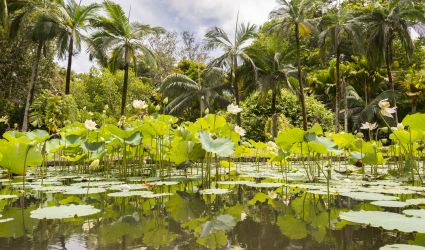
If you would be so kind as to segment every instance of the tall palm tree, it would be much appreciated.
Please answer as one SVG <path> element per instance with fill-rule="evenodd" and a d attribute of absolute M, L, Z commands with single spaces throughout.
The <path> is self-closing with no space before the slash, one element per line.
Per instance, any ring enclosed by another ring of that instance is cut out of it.
<path fill-rule="evenodd" d="M 105 1 L 103 5 L 107 16 L 98 16 L 92 25 L 99 30 L 90 37 L 89 48 L 91 55 L 95 57 L 102 62 L 106 62 L 106 58 L 110 55 L 107 63 L 111 71 L 114 72 L 119 68 L 124 70 L 124 80 L 122 94 L 121 115 L 124 115 L 126 103 L 128 84 L 128 79 L 129 69 L 131 62 L 136 68 L 136 59 L 138 54 L 148 57 L 155 58 L 154 54 L 148 47 L 143 44 L 143 39 L 147 36 L 156 33 L 161 33 L 165 30 L 160 27 L 152 27 L 148 25 L 144 25 L 137 22 L 130 22 L 129 17 L 126 16 L 121 6 L 110 1 Z"/>
<path fill-rule="evenodd" d="M 12 37 L 16 36 L 18 32 L 26 34 L 22 36 L 37 45 L 37 47 L 34 61 L 32 65 L 30 82 L 28 84 L 28 89 L 22 127 L 22 131 L 27 131 L 28 127 L 28 119 L 30 106 L 33 101 L 38 73 L 39 64 L 41 59 L 42 51 L 47 48 L 48 42 L 54 39 L 58 30 L 54 22 L 45 21 L 51 19 L 51 13 L 57 6 L 54 1 L 48 0 L 27 0 L 25 1 L 18 1 L 14 2 L 14 6 L 17 10 L 17 14 L 13 18 L 11 25 L 11 35 Z"/>
<path fill-rule="evenodd" d="M 335 110 L 335 132 L 339 132 L 340 121 L 339 120 L 341 93 L 341 73 L 340 69 L 342 44 L 350 41 L 357 49 L 361 45 L 362 23 L 355 17 L 353 13 L 338 5 L 336 8 L 328 12 L 321 20 L 320 25 L 323 30 L 319 35 L 319 40 L 321 43 L 323 51 L 326 47 L 330 47 L 331 52 L 335 54 L 336 60 L 335 68 L 336 74 L 335 81 L 336 79 Z M 345 122 L 344 128 L 346 133 L 348 130 L 347 122 Z M 329 39 L 330 44 L 325 43 Z M 344 101 L 345 99 L 346 93 L 344 93 Z"/>
<path fill-rule="evenodd" d="M 195 101 L 199 104 L 201 118 L 207 109 L 213 113 L 217 104 L 225 105 L 228 104 L 228 100 L 222 95 L 222 91 L 229 88 L 229 84 L 225 82 L 226 75 L 225 71 L 220 68 L 213 67 L 204 69 L 196 81 L 183 74 L 173 74 L 165 78 L 160 87 L 160 91 L 166 96 L 171 99 L 170 103 L 165 107 L 165 111 L 170 114 L 179 114 L 191 107 Z"/>
<path fill-rule="evenodd" d="M 267 96 L 268 92 L 271 91 L 272 95 L 271 109 L 272 117 L 271 135 L 273 139 L 277 136 L 277 119 L 276 104 L 278 96 L 281 92 L 281 88 L 287 88 L 294 92 L 297 92 L 288 79 L 289 79 L 289 75 L 297 71 L 294 67 L 288 63 L 288 59 L 283 54 L 284 52 L 280 49 L 267 43 L 262 45 L 254 46 L 247 49 L 247 53 L 253 60 L 258 69 L 258 76 L 257 80 L 260 90 L 263 95 Z"/>
<path fill-rule="evenodd" d="M 296 56 L 298 75 L 297 75 L 299 84 L 300 94 L 300 100 L 302 108 L 303 124 L 303 129 L 307 131 L 307 117 L 305 99 L 303 78 L 302 74 L 300 53 L 301 41 L 301 35 L 311 33 L 315 28 L 314 20 L 309 18 L 309 14 L 313 9 L 315 5 L 315 0 L 278 0 L 279 7 L 270 13 L 270 18 L 277 20 L 276 25 L 279 25 L 284 32 L 289 32 L 293 28 L 294 35 L 296 43 Z"/>
<path fill-rule="evenodd" d="M 72 59 L 74 54 L 79 52 L 81 49 L 82 40 L 85 40 L 86 33 L 90 26 L 89 23 L 94 17 L 100 5 L 96 4 L 85 5 L 81 5 L 81 0 L 78 4 L 75 0 L 67 0 L 67 2 L 60 1 L 57 8 L 57 11 L 55 11 L 45 18 L 45 22 L 50 22 L 55 23 L 58 27 L 57 46 L 59 57 L 68 59 L 67 66 L 65 88 L 65 93 L 66 95 L 70 94 L 70 87 L 72 63 Z"/>
<path fill-rule="evenodd" d="M 237 20 L 235 33 L 233 41 L 225 31 L 220 28 L 215 27 L 206 33 L 205 37 L 207 49 L 211 49 L 220 48 L 223 53 L 209 63 L 212 66 L 222 67 L 230 70 L 230 78 L 233 89 L 236 104 L 239 105 L 240 101 L 240 96 L 237 78 L 237 70 L 241 62 L 247 63 L 251 65 L 255 73 L 256 69 L 255 64 L 245 51 L 245 50 L 248 45 L 248 41 L 256 36 L 256 32 L 257 28 L 256 25 L 244 24 L 239 25 Z M 241 123 L 240 113 L 237 114 L 237 123 L 240 127 Z"/>
<path fill-rule="evenodd" d="M 367 24 L 369 36 L 368 55 L 370 62 L 375 65 L 380 65 L 384 60 L 386 66 L 388 81 L 393 92 L 393 97 L 394 105 L 396 105 L 395 92 L 395 86 L 391 68 L 392 64 L 393 42 L 395 38 L 399 39 L 406 52 L 407 56 L 409 60 L 414 48 L 411 35 L 409 28 L 416 28 L 419 23 L 425 24 L 425 16 L 424 11 L 411 0 L 390 0 L 382 6 L 378 1 L 374 1 L 375 7 L 363 16 L 362 20 Z M 396 112 L 395 117 L 396 122 L 399 120 Z"/>

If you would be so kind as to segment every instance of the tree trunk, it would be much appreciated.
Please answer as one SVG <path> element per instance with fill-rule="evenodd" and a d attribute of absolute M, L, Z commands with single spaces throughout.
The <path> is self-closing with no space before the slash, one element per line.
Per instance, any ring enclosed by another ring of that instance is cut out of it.
<path fill-rule="evenodd" d="M 236 76 L 237 66 L 237 58 L 235 57 L 233 58 L 232 73 L 232 81 L 234 89 L 235 101 L 237 106 L 238 105 L 239 107 L 240 102 L 239 89 Z M 237 115 L 237 125 L 240 126 L 241 126 L 241 115 L 239 112 Z"/>
<path fill-rule="evenodd" d="M 277 135 L 277 122 L 276 105 L 276 100 L 277 92 L 276 88 L 277 83 L 274 83 L 272 91 L 272 101 L 271 108 L 272 118 L 271 131 L 272 141 Z"/>
<path fill-rule="evenodd" d="M 392 33 L 390 33 L 390 37 L 387 42 L 385 50 L 386 56 L 385 55 L 386 66 L 389 84 L 390 84 L 392 92 L 393 92 L 393 100 L 394 106 L 397 106 L 395 94 L 395 85 L 393 80 L 391 68 L 392 62 Z M 395 116 L 395 124 L 399 123 L 398 122 L 398 111 L 396 111 Z"/>
<path fill-rule="evenodd" d="M 25 108 L 24 113 L 23 123 L 22 127 L 22 131 L 25 132 L 28 130 L 28 122 L 30 105 L 32 104 L 33 99 L 35 91 L 35 87 L 38 75 L 39 61 L 40 63 L 41 54 L 43 46 L 43 42 L 39 41 L 37 48 L 36 55 L 36 57 L 34 61 L 32 66 L 32 70 L 30 82 L 28 86 L 28 91 Z"/>
<path fill-rule="evenodd" d="M 300 37 L 298 24 L 295 24 L 295 28 L 296 48 L 297 66 L 298 72 L 298 76 L 300 95 L 300 99 L 302 110 L 303 124 L 303 128 L 306 132 L 307 128 L 307 118 L 305 101 L 304 90 L 302 75 L 301 69 L 300 52 Z"/>
<path fill-rule="evenodd" d="M 124 80 L 122 94 L 121 114 L 122 115 L 126 114 L 125 113 L 126 102 L 127 96 L 128 83 L 129 65 L 129 55 L 128 48 L 126 48 L 125 51 L 125 57 L 124 76 Z"/>
<path fill-rule="evenodd" d="M 344 129 L 345 133 L 348 133 L 348 102 L 347 89 L 347 85 L 345 80 L 341 82 L 343 82 L 343 89 L 344 107 Z"/>
<path fill-rule="evenodd" d="M 68 60 L 66 76 L 65 94 L 68 95 L 70 94 L 70 90 L 71 72 L 72 63 L 73 51 L 73 40 L 71 37 L 68 50 Z"/>
<path fill-rule="evenodd" d="M 411 106 L 412 110 L 412 114 L 416 113 L 417 109 L 417 98 L 419 97 L 415 96 L 414 95 L 412 102 L 412 108 Z"/>
<path fill-rule="evenodd" d="M 341 92 L 340 77 L 340 50 L 339 45 L 337 45 L 336 52 L 336 86 L 335 105 L 335 132 L 339 133 L 340 120 L 339 122 L 340 100 L 341 100 L 340 96 Z"/>

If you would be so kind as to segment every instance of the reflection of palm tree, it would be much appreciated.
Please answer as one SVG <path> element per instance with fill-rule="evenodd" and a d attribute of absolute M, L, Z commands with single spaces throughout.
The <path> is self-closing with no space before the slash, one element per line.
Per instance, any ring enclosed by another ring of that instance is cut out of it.
<path fill-rule="evenodd" d="M 95 4 L 86 5 L 82 5 L 74 0 L 68 0 L 67 3 L 60 3 L 58 6 L 57 11 L 51 10 L 54 11 L 51 15 L 47 16 L 45 20 L 47 22 L 52 22 L 57 25 L 59 29 L 57 37 L 57 47 L 59 52 L 59 56 L 63 58 L 68 57 L 65 87 L 65 94 L 69 94 L 70 92 L 71 71 L 72 65 L 72 58 L 75 53 L 80 51 L 81 47 L 81 42 L 84 38 L 83 32 L 87 30 L 89 22 L 94 16 L 95 12 L 99 5 Z"/>
<path fill-rule="evenodd" d="M 406 51 L 408 57 L 410 60 L 410 56 L 413 52 L 414 47 L 410 33 L 409 28 L 414 27 L 420 23 L 425 24 L 425 15 L 423 11 L 411 1 L 390 0 L 384 6 L 375 1 L 375 7 L 369 12 L 364 15 L 362 19 L 367 25 L 369 34 L 369 38 L 368 54 L 370 62 L 375 65 L 380 65 L 383 60 L 385 60 L 389 83 L 393 92 L 394 101 L 394 105 L 396 105 L 395 92 L 395 88 L 391 70 L 392 60 L 393 40 L 397 37 Z M 396 112 L 395 117 L 396 121 L 399 119 Z"/>
<path fill-rule="evenodd" d="M 211 30 L 205 35 L 206 39 L 206 47 L 209 49 L 219 48 L 223 50 L 222 54 L 210 63 L 213 66 L 225 67 L 230 69 L 231 83 L 232 83 L 236 104 L 239 105 L 240 99 L 239 88 L 236 75 L 239 64 L 238 63 L 242 61 L 250 64 L 255 70 L 255 66 L 252 60 L 245 51 L 245 49 L 249 40 L 255 37 L 256 31 L 256 26 L 248 24 L 248 25 L 242 24 L 236 27 L 234 42 L 229 37 L 222 29 L 216 27 Z M 237 124 L 241 126 L 240 112 L 237 116 Z"/>
<path fill-rule="evenodd" d="M 301 67 L 300 50 L 300 39 L 301 35 L 305 34 L 309 34 L 314 28 L 313 21 L 307 16 L 314 6 L 314 0 L 278 0 L 279 8 L 275 10 L 270 13 L 271 18 L 278 20 L 277 24 L 281 26 L 284 31 L 289 31 L 293 26 L 294 30 L 294 34 L 296 42 L 296 52 L 298 75 L 298 79 L 300 91 L 300 98 L 302 109 L 303 122 L 303 126 L 304 130 L 307 130 L 307 117 L 305 101 L 304 90 L 304 86 Z"/>
<path fill-rule="evenodd" d="M 155 33 L 161 33 L 165 30 L 159 27 L 153 27 L 135 22 L 130 22 L 128 17 L 125 14 L 121 6 L 110 1 L 106 1 L 103 3 L 107 17 L 99 16 L 93 23 L 93 25 L 100 30 L 92 35 L 89 43 L 89 48 L 91 55 L 95 57 L 103 64 L 107 63 L 111 71 L 114 72 L 118 68 L 124 69 L 124 80 L 122 94 L 121 115 L 124 115 L 126 103 L 128 84 L 129 67 L 131 63 L 136 64 L 136 58 L 138 53 L 142 53 L 146 57 L 154 58 L 153 52 L 146 47 L 142 42 L 146 36 Z M 108 51 L 111 53 L 109 60 L 106 60 Z"/>
<path fill-rule="evenodd" d="M 198 80 L 197 82 L 187 76 L 182 74 L 173 74 L 165 78 L 160 87 L 160 92 L 164 93 L 164 95 L 171 99 L 170 103 L 165 107 L 165 111 L 170 114 L 180 114 L 192 106 L 193 102 L 199 103 L 200 115 L 202 116 L 207 109 L 213 112 L 217 104 L 224 106 L 228 104 L 228 100 L 222 96 L 222 91 L 229 88 L 229 84 L 225 83 L 224 82 L 226 75 L 222 69 L 215 67 L 204 70 Z"/>
<path fill-rule="evenodd" d="M 336 60 L 335 68 L 336 74 L 336 79 L 335 112 L 335 131 L 339 133 L 339 128 L 340 124 L 339 120 L 341 93 L 341 76 L 340 72 L 341 50 L 341 46 L 344 40 L 352 39 L 353 45 L 360 45 L 361 23 L 354 17 L 353 13 L 346 10 L 338 6 L 338 9 L 330 12 L 322 18 L 321 25 L 324 30 L 320 33 L 319 38 L 322 44 L 323 49 L 327 46 L 326 41 L 328 38 L 330 41 L 331 50 L 335 52 Z M 347 124 L 345 124 L 345 132 L 347 132 Z M 345 100 L 345 93 L 344 98 Z"/>
<path fill-rule="evenodd" d="M 261 92 L 265 95 L 271 90 L 272 94 L 271 110 L 272 116 L 272 125 L 271 134 L 274 139 L 277 135 L 277 118 L 276 109 L 277 95 L 281 94 L 281 89 L 285 87 L 296 93 L 294 86 L 293 87 L 288 79 L 288 74 L 291 72 L 295 72 L 295 68 L 291 65 L 287 64 L 286 58 L 279 52 L 275 49 L 269 46 L 260 46 L 258 47 L 252 47 L 247 50 L 247 52 L 253 60 L 258 69 L 258 81 Z"/>

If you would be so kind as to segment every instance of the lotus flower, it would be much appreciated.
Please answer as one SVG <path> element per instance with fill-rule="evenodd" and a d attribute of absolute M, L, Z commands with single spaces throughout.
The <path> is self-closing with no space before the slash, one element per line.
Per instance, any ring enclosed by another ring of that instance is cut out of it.
<path fill-rule="evenodd" d="M 246 135 L 246 129 L 245 131 L 242 127 L 238 126 L 235 126 L 234 131 L 242 137 Z"/>
<path fill-rule="evenodd" d="M 244 110 L 237 105 L 233 103 L 227 106 L 227 111 L 232 114 L 237 114 L 243 111 Z"/>
<path fill-rule="evenodd" d="M 95 121 L 91 120 L 86 120 L 84 124 L 86 128 L 86 129 L 91 130 L 95 130 L 97 125 Z"/>
<path fill-rule="evenodd" d="M 377 128 L 377 126 L 378 128 L 377 123 L 373 123 L 365 122 L 365 124 L 364 122 L 360 128 L 361 129 L 367 130 L 371 131 Z"/>
<path fill-rule="evenodd" d="M 391 130 L 395 131 L 400 130 L 400 131 L 404 130 L 404 125 L 402 123 L 398 123 L 396 127 L 391 127 Z"/>
<path fill-rule="evenodd" d="M 133 108 L 140 110 L 144 110 L 148 108 L 148 104 L 145 101 L 141 100 L 133 100 L 133 104 L 132 102 Z"/>
<path fill-rule="evenodd" d="M 278 148 L 277 144 L 275 142 L 271 141 L 269 141 L 268 143 L 267 141 L 267 146 L 268 150 L 272 151 L 276 151 Z"/>
<path fill-rule="evenodd" d="M 243 221 L 247 218 L 247 214 L 243 211 L 241 213 L 241 221 Z"/>
<path fill-rule="evenodd" d="M 381 114 L 384 116 L 388 117 L 393 118 L 393 116 L 392 114 L 396 113 L 397 107 L 392 107 L 391 109 L 391 105 L 387 98 L 380 101 L 379 101 L 378 105 L 380 109 Z"/>

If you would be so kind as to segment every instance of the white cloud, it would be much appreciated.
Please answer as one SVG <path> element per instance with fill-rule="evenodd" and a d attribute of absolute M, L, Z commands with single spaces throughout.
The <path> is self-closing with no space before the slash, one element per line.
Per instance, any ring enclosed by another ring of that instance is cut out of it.
<path fill-rule="evenodd" d="M 171 31 L 181 32 L 187 30 L 195 33 L 198 39 L 202 39 L 206 31 L 210 28 L 216 26 L 223 28 L 227 32 L 232 34 L 235 26 L 237 14 L 239 10 L 239 22 L 248 22 L 260 25 L 266 21 L 269 13 L 276 5 L 275 0 L 116 0 L 127 12 L 131 9 L 131 20 L 156 26 L 161 26 Z M 92 65 L 83 49 L 80 55 L 74 57 L 73 70 L 76 72 L 87 72 Z M 95 2 L 103 2 L 98 0 L 82 0 L 83 4 Z M 65 66 L 67 62 L 60 62 L 61 66 Z"/>

